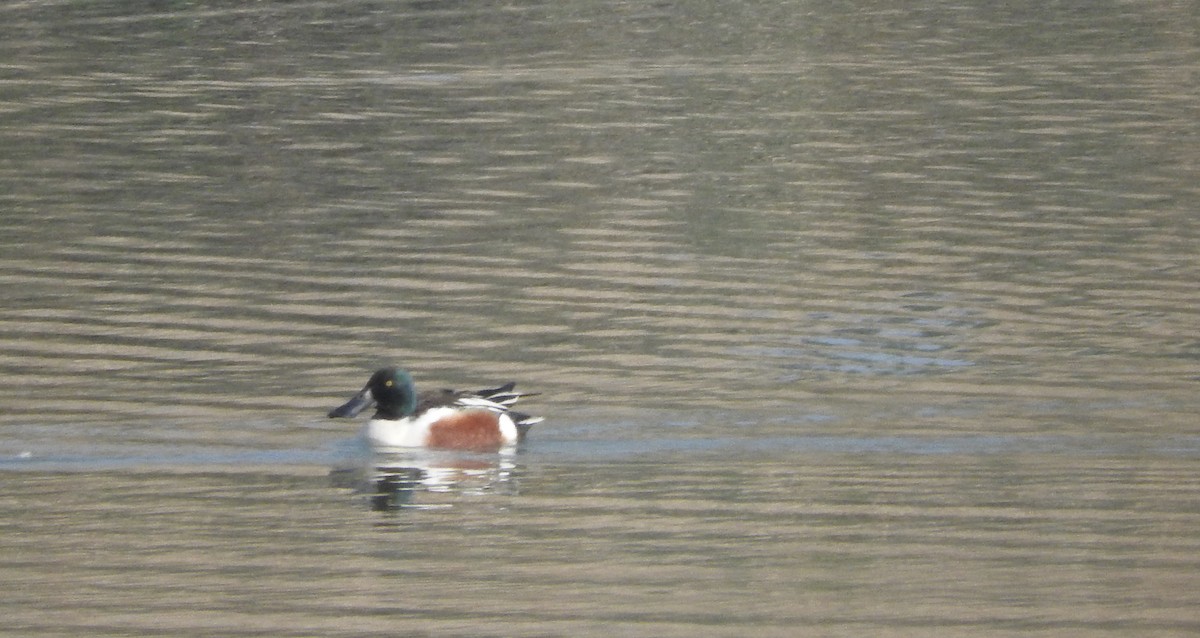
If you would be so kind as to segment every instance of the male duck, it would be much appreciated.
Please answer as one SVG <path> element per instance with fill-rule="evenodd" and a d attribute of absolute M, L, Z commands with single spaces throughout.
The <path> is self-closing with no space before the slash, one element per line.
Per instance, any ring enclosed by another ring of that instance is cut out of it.
<path fill-rule="evenodd" d="M 328 417 L 353 417 L 373 403 L 377 405 L 377 411 L 362 429 L 362 436 L 371 446 L 377 448 L 418 447 L 493 452 L 516 444 L 530 427 L 544 419 L 511 411 L 509 407 L 522 397 L 532 395 L 514 392 L 515 383 L 473 392 L 448 390 L 428 391 L 417 394 L 410 373 L 396 367 L 388 367 L 376 371 L 362 390 L 345 404 L 329 412 Z"/>

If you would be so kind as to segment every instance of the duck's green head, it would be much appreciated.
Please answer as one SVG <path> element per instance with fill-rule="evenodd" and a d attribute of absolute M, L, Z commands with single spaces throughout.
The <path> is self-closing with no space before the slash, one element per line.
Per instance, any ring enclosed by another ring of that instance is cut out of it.
<path fill-rule="evenodd" d="M 417 399 L 411 375 L 406 371 L 394 366 L 377 370 L 371 377 L 363 389 L 346 403 L 330 412 L 328 417 L 353 417 L 373 403 L 377 405 L 375 418 L 390 419 L 397 419 L 410 416 L 416 411 Z"/>

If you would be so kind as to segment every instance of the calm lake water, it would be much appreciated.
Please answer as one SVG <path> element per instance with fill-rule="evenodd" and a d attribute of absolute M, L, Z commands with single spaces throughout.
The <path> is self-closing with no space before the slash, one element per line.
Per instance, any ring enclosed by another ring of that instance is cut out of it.
<path fill-rule="evenodd" d="M 1200 632 L 1200 325 L 1200 18 L 1190 2 L 860 4 L 786 1 L 771 4 L 539 2 L 157 2 L 144 6 L 73 1 L 8 3 L 0 8 L 0 340 L 0 635 L 663 636 L 1195 635 Z M 484 387 L 509 380 L 538 393 L 523 408 L 546 417 L 516 455 L 422 454 L 373 459 L 353 447 L 354 423 L 324 419 L 383 363 L 406 365 L 424 387 Z"/>

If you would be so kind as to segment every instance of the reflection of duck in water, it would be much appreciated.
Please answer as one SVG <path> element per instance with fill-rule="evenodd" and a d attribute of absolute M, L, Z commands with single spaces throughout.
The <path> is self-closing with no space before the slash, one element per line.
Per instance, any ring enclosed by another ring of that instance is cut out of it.
<path fill-rule="evenodd" d="M 373 404 L 377 406 L 375 414 L 363 427 L 360 435 L 372 449 L 403 448 L 428 448 L 492 452 L 512 447 L 522 439 L 529 427 L 544 419 L 511 411 L 510 407 L 522 397 L 531 395 L 514 392 L 514 382 L 492 389 L 474 391 L 441 390 L 417 394 L 410 373 L 394 366 L 376 371 L 361 391 L 346 403 L 330 412 L 329 417 L 352 417 Z"/>
<path fill-rule="evenodd" d="M 488 458 L 451 456 L 440 453 L 415 452 L 377 457 L 371 466 L 347 471 L 340 486 L 354 488 L 358 493 L 368 495 L 372 510 L 385 511 L 413 508 L 420 509 L 450 507 L 458 495 L 515 494 L 517 467 L 508 455 L 495 455 Z M 422 499 L 416 501 L 420 493 L 439 493 L 447 496 Z"/>

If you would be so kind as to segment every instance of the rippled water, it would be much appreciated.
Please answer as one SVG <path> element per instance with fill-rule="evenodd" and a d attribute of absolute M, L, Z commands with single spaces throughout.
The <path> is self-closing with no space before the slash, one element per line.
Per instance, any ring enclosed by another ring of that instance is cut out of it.
<path fill-rule="evenodd" d="M 158 3 L 140 14 L 118 4 L 13 2 L 0 8 L 0 479 L 2 632 L 17 635 L 368 635 L 699 635 L 1194 634 L 1198 629 L 1200 303 L 1197 16 L 1187 3 L 1007 6 L 984 3 L 904 7 L 783 2 L 768 6 L 407 2 Z M 526 409 L 546 417 L 517 455 L 497 457 L 420 454 L 370 460 L 353 448 L 353 424 L 323 418 L 384 361 L 405 364 L 423 386 L 481 387 L 511 379 L 533 392 Z"/>

